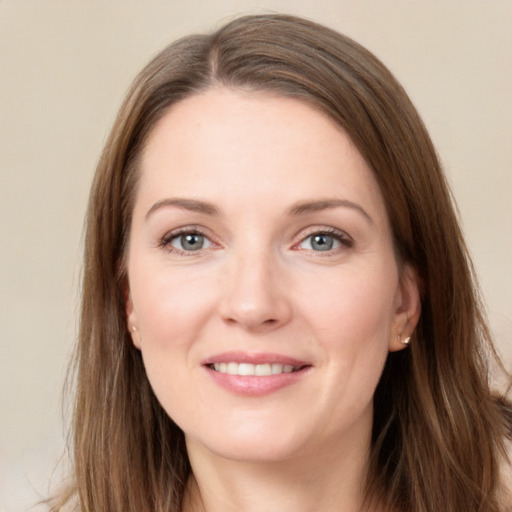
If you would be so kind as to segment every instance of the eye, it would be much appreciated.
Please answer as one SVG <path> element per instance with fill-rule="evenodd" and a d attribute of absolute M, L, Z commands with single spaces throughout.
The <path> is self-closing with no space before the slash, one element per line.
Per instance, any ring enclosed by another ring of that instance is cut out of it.
<path fill-rule="evenodd" d="M 187 234 L 182 234 L 174 238 L 171 242 L 171 246 L 175 247 L 181 250 L 190 251 L 195 251 L 199 250 L 203 248 L 208 244 L 208 240 L 201 234 L 197 233 L 189 233 Z"/>
<path fill-rule="evenodd" d="M 342 246 L 351 247 L 353 244 L 352 240 L 346 235 L 337 231 L 322 231 L 313 233 L 305 238 L 298 244 L 298 248 L 318 252 L 326 252 L 338 249 Z"/>
<path fill-rule="evenodd" d="M 189 253 L 198 251 L 212 247 L 212 242 L 201 232 L 194 230 L 188 230 L 186 231 L 182 230 L 182 231 L 170 233 L 163 238 L 160 244 L 163 247 L 167 248 L 169 251 L 179 253 Z"/>

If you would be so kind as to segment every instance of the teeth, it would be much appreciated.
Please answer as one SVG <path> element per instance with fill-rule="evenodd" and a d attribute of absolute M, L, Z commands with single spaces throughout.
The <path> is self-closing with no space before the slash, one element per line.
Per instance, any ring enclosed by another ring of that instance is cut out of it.
<path fill-rule="evenodd" d="M 213 366 L 215 371 L 232 375 L 247 376 L 264 376 L 275 375 L 283 373 L 290 373 L 294 371 L 294 367 L 291 365 L 285 365 L 277 363 L 269 364 L 268 363 L 262 364 L 239 363 L 233 362 L 226 363 L 215 363 Z"/>
<path fill-rule="evenodd" d="M 267 376 L 272 374 L 272 368 L 270 364 L 262 364 L 258 365 L 255 365 L 254 374 L 258 376 Z"/>

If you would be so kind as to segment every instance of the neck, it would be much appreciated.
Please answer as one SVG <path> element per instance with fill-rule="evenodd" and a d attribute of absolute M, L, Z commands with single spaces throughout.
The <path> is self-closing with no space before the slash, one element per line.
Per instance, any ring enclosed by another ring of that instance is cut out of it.
<path fill-rule="evenodd" d="M 189 482 L 183 508 L 184 512 L 290 512 L 378 512 L 382 510 L 375 504 L 363 508 L 364 498 L 364 487 L 367 471 L 367 450 L 362 451 L 360 446 L 350 446 L 336 450 L 314 451 L 302 456 L 279 461 L 251 462 L 226 459 L 207 451 L 204 447 L 187 440 L 193 475 Z"/>

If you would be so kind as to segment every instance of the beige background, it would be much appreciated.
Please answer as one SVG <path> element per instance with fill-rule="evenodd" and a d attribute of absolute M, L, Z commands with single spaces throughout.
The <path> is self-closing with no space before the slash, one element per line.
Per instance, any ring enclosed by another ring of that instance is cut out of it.
<path fill-rule="evenodd" d="M 66 363 L 74 335 L 82 219 L 93 170 L 107 132 L 129 82 L 150 56 L 172 39 L 192 31 L 207 30 L 237 14 L 274 10 L 304 15 L 343 31 L 376 52 L 401 80 L 424 117 L 440 153 L 459 204 L 465 230 L 487 300 L 491 322 L 501 349 L 507 352 L 512 336 L 512 232 L 511 227 L 512 153 L 512 0 L 415 1 L 411 0 L 304 0 L 286 1 L 212 0 L 203 2 L 183 1 L 0 1 L 0 396 L 0 511 L 24 511 L 43 493 L 63 443 L 60 398 Z"/>

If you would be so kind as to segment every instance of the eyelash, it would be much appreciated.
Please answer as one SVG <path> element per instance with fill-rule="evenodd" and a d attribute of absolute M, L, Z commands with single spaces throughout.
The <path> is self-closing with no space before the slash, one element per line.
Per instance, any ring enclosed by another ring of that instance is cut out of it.
<path fill-rule="evenodd" d="M 306 240 L 310 239 L 315 236 L 323 236 L 332 237 L 336 241 L 343 247 L 348 249 L 353 247 L 354 243 L 352 238 L 342 231 L 334 228 L 329 228 L 327 229 L 313 230 L 301 239 L 301 241 L 293 247 L 297 247 L 304 243 Z M 336 250 L 335 248 L 324 251 L 319 251 L 315 251 L 311 249 L 299 249 L 300 250 L 308 250 L 314 252 L 318 256 L 325 256 L 332 255 Z M 326 254 L 321 254 L 323 252 Z"/>
<path fill-rule="evenodd" d="M 198 253 L 202 252 L 203 248 L 196 250 L 182 250 L 173 246 L 171 243 L 180 237 L 187 235 L 197 235 L 205 238 L 209 244 L 215 245 L 208 235 L 202 230 L 194 226 L 184 227 L 166 234 L 159 242 L 158 246 L 168 251 L 168 252 L 186 256 L 194 256 L 196 252 Z M 315 253 L 319 256 L 327 256 L 336 251 L 336 248 L 324 251 L 309 249 L 299 249 L 301 244 L 315 236 L 326 236 L 332 238 L 345 248 L 352 248 L 354 244 L 353 240 L 345 233 L 334 228 L 327 228 L 329 229 L 312 230 L 297 243 L 292 247 L 298 250 L 308 250 Z"/>
<path fill-rule="evenodd" d="M 193 256 L 197 253 L 202 252 L 202 248 L 195 251 L 191 250 L 182 250 L 173 246 L 172 243 L 175 240 L 183 236 L 188 235 L 195 235 L 203 237 L 211 244 L 214 244 L 206 233 L 200 229 L 194 226 L 190 226 L 188 227 L 184 227 L 174 231 L 167 233 L 159 242 L 158 246 L 166 250 L 171 253 L 186 256 Z"/>

